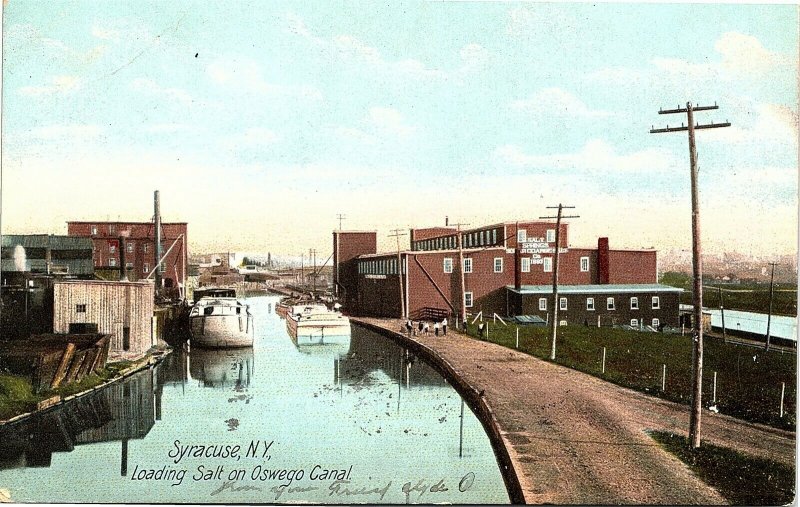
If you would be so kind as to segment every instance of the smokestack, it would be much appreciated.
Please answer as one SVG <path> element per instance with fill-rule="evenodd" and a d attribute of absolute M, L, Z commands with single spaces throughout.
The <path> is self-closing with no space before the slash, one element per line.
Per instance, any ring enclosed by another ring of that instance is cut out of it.
<path fill-rule="evenodd" d="M 445 218 L 445 225 L 446 227 L 449 226 L 449 218 L 447 215 Z"/>
<path fill-rule="evenodd" d="M 160 197 L 159 192 L 157 189 L 154 193 L 154 225 L 155 231 L 154 235 L 155 239 L 155 245 L 154 249 L 155 255 L 155 268 L 154 277 L 156 294 L 158 295 L 162 285 L 161 275 L 162 271 L 159 262 L 161 259 L 161 228 L 160 205 Z"/>
<path fill-rule="evenodd" d="M 126 248 L 124 242 L 124 238 L 121 234 L 118 238 L 120 258 L 120 270 L 119 281 L 128 281 L 127 275 L 126 264 Z"/>
<path fill-rule="evenodd" d="M 609 246 L 609 241 L 607 237 L 602 237 L 598 239 L 598 284 L 608 284 L 610 276 Z"/>
<path fill-rule="evenodd" d="M 21 272 L 26 271 L 26 263 L 27 265 L 25 248 L 21 245 L 16 245 L 13 254 L 15 270 Z"/>

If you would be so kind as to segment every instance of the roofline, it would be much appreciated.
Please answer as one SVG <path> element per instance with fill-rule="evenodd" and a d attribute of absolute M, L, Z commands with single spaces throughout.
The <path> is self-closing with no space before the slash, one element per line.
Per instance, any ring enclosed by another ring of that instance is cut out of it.
<path fill-rule="evenodd" d="M 406 254 L 416 255 L 421 254 L 440 254 L 445 253 L 454 254 L 458 254 L 459 250 L 457 249 L 443 249 L 441 250 L 402 250 L 399 252 L 401 255 Z M 498 245 L 494 246 L 488 246 L 473 248 L 463 248 L 463 254 L 466 255 L 483 250 L 501 250 L 505 251 L 507 248 L 503 246 Z M 355 257 L 356 259 L 369 258 L 392 256 L 396 256 L 398 252 L 390 252 L 371 254 L 363 254 Z"/>
<path fill-rule="evenodd" d="M 589 294 L 593 293 L 632 292 L 684 292 L 685 289 L 659 284 L 583 284 L 581 285 L 562 285 L 560 288 L 562 294 L 579 292 Z M 524 284 L 518 291 L 513 285 L 506 285 L 507 289 L 518 294 L 552 294 L 552 287 L 547 285 L 532 286 L 528 285 L 527 287 L 543 287 L 540 289 L 526 289 Z"/>
<path fill-rule="evenodd" d="M 332 230 L 333 234 L 337 234 L 344 233 L 352 234 L 356 233 L 361 234 L 377 234 L 377 230 Z"/>
<path fill-rule="evenodd" d="M 67 224 L 123 224 L 146 225 L 153 225 L 155 222 L 128 221 L 66 221 Z M 162 220 L 161 225 L 187 225 L 189 222 L 163 222 Z"/>

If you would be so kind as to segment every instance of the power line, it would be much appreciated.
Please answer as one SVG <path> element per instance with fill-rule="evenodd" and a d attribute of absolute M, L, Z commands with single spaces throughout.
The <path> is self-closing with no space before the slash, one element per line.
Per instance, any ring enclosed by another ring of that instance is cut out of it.
<path fill-rule="evenodd" d="M 688 135 L 690 158 L 690 179 L 691 185 L 693 256 L 693 332 L 694 338 L 693 367 L 692 409 L 690 413 L 690 425 L 689 434 L 692 448 L 700 447 L 700 430 L 702 410 L 702 378 L 703 356 L 702 301 L 702 254 L 700 236 L 700 218 L 697 182 L 698 177 L 697 168 L 697 156 L 694 130 L 699 129 L 730 127 L 729 122 L 700 125 L 694 122 L 693 111 L 715 110 L 719 108 L 715 102 L 713 106 L 694 106 L 688 101 L 685 108 L 667 109 L 660 109 L 658 114 L 687 114 L 687 126 L 669 127 L 659 129 L 651 128 L 650 133 L 664 133 L 682 131 L 687 131 Z"/>

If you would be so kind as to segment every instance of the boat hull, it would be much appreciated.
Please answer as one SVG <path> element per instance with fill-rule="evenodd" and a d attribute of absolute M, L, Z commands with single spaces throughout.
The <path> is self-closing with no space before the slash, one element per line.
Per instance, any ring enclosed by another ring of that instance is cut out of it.
<path fill-rule="evenodd" d="M 286 318 L 288 330 L 291 336 L 298 345 L 331 344 L 349 344 L 351 335 L 351 327 L 348 319 L 313 320 L 303 321 L 290 316 Z"/>
<path fill-rule="evenodd" d="M 248 314 L 240 315 L 204 315 L 191 317 L 191 345 L 207 348 L 227 348 L 250 347 L 254 344 L 254 332 L 252 315 Z"/>

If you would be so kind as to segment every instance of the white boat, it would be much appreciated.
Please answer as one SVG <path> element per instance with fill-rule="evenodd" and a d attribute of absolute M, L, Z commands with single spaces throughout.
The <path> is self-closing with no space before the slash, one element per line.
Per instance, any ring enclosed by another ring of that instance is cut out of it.
<path fill-rule="evenodd" d="M 323 304 L 311 303 L 292 306 L 287 314 L 286 322 L 291 337 L 299 345 L 349 343 L 351 330 L 349 319 L 339 312 L 330 310 Z"/>
<path fill-rule="evenodd" d="M 249 306 L 238 300 L 233 289 L 197 289 L 195 293 L 196 302 L 189 313 L 191 337 L 192 344 L 199 347 L 213 348 L 252 347 L 254 339 L 253 317 L 249 310 Z"/>

